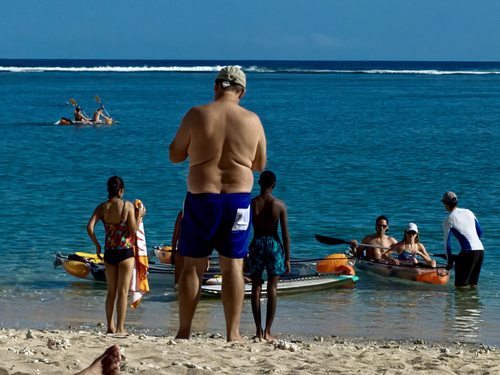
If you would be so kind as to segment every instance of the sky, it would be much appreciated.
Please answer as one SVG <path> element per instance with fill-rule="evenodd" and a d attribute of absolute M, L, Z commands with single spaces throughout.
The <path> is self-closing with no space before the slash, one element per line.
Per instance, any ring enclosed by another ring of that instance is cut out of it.
<path fill-rule="evenodd" d="M 219 60 L 385 60 L 500 61 L 500 0 L 236 0 L 0 0 L 0 58 L 107 59 L 196 59 Z"/>

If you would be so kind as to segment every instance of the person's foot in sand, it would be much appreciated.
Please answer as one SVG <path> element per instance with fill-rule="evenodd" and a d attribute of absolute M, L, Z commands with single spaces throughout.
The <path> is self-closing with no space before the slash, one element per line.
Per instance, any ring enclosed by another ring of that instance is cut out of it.
<path fill-rule="evenodd" d="M 121 355 L 119 347 L 116 344 L 106 349 L 106 350 L 102 355 L 96 358 L 90 366 L 74 375 L 112 375 L 120 373 L 120 365 Z"/>
<path fill-rule="evenodd" d="M 126 331 L 116 331 L 113 335 L 113 337 L 120 338 L 126 338 L 130 336 L 130 334 Z"/>
<path fill-rule="evenodd" d="M 271 333 L 269 332 L 265 332 L 264 337 L 265 340 L 269 343 L 273 343 L 277 342 L 278 338 L 275 336 L 271 335 Z"/>
<path fill-rule="evenodd" d="M 256 335 L 252 337 L 252 340 L 257 341 L 261 341 L 263 338 L 264 334 L 262 329 L 260 328 L 261 329 L 257 329 L 256 334 Z"/>

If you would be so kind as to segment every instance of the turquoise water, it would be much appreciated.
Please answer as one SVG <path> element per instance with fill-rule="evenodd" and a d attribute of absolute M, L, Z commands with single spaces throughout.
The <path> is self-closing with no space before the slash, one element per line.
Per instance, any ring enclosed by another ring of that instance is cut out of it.
<path fill-rule="evenodd" d="M 279 176 L 275 194 L 287 202 L 293 258 L 321 257 L 346 248 L 327 246 L 314 241 L 315 233 L 350 239 L 374 232 L 374 218 L 382 213 L 390 216 L 390 233 L 399 239 L 408 221 L 418 223 L 422 241 L 431 253 L 442 253 L 441 223 L 446 214 L 439 200 L 443 192 L 452 188 L 459 196 L 461 206 L 473 209 L 484 230 L 485 260 L 478 291 L 458 292 L 451 286 L 433 286 L 383 278 L 360 272 L 356 287 L 281 297 L 275 324 L 276 333 L 407 338 L 412 337 L 437 340 L 460 340 L 500 344 L 500 301 L 497 289 L 499 266 L 499 174 L 500 64 L 407 63 L 241 62 L 248 72 L 249 88 L 241 104 L 260 115 L 268 138 L 268 167 Z M 184 113 L 193 105 L 211 101 L 214 73 L 223 62 L 152 62 L 156 69 L 143 68 L 148 62 L 119 64 L 92 62 L 26 62 L 36 67 L 52 65 L 62 69 L 27 69 L 18 61 L 0 61 L 0 201 L 3 205 L 0 280 L 0 327 L 63 327 L 104 321 L 104 285 L 81 281 L 52 266 L 53 252 L 95 251 L 84 230 L 94 207 L 106 197 L 106 179 L 114 173 L 125 178 L 127 199 L 141 198 L 148 210 L 145 223 L 148 246 L 169 242 L 176 214 L 184 199 L 187 164 L 173 165 L 168 161 L 168 146 Z M 139 309 L 128 314 L 132 326 L 161 333 L 175 329 L 177 321 L 176 297 L 170 276 L 153 276 L 152 290 Z M 62 116 L 71 117 L 72 107 L 65 104 L 72 97 L 90 114 L 96 107 L 96 93 L 119 124 L 109 127 L 63 127 L 52 124 Z M 218 300 L 201 300 L 195 330 L 224 331 L 222 308 Z M 250 304 L 246 304 L 242 322 L 243 331 L 254 332 Z M 77 72 L 67 66 L 80 66 Z M 91 65 L 100 69 L 80 68 Z"/>

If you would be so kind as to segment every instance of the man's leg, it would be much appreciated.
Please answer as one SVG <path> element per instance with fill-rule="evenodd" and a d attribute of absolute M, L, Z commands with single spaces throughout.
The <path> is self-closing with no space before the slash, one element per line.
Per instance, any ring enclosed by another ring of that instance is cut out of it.
<path fill-rule="evenodd" d="M 475 287 L 477 286 L 480 273 L 483 261 L 484 255 L 484 251 L 473 251 L 472 254 L 472 264 L 471 269 L 472 267 L 470 278 L 470 285 L 471 287 Z"/>
<path fill-rule="evenodd" d="M 203 276 L 207 268 L 208 261 L 208 257 L 200 258 L 195 258 L 184 256 L 184 262 L 180 276 L 178 287 L 179 319 L 179 328 L 176 337 L 178 339 L 189 339 L 191 334 L 191 328 L 192 322 L 201 293 L 201 285 Z"/>
<path fill-rule="evenodd" d="M 264 333 L 264 338 L 268 341 L 275 341 L 277 338 L 271 335 L 271 328 L 274 318 L 277 305 L 277 287 L 280 276 L 272 275 L 274 276 L 269 276 L 267 287 L 267 306 L 266 321 L 266 325 Z"/>
<path fill-rule="evenodd" d="M 455 259 L 455 263 L 454 267 L 455 271 L 455 287 L 459 287 L 458 288 L 467 286 L 469 283 L 470 266 L 468 262 L 467 257 L 465 252 L 460 252 Z"/>
<path fill-rule="evenodd" d="M 222 274 L 222 299 L 226 323 L 227 339 L 228 342 L 241 340 L 240 331 L 240 322 L 243 303 L 244 293 L 243 264 L 243 260 L 228 258 L 221 255 L 219 257 L 219 262 Z"/>

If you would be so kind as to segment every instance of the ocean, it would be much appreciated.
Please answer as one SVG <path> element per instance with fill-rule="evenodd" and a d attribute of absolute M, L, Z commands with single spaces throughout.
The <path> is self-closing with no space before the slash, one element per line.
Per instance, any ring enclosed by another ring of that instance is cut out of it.
<path fill-rule="evenodd" d="M 86 224 L 95 206 L 106 198 L 106 180 L 114 174 L 123 177 L 126 186 L 125 199 L 141 199 L 148 209 L 145 224 L 148 247 L 169 243 L 176 215 L 181 207 L 186 188 L 187 164 L 173 165 L 168 160 L 168 147 L 185 112 L 193 105 L 212 101 L 214 77 L 220 66 L 238 64 L 247 72 L 248 88 L 241 104 L 260 115 L 268 139 L 268 166 L 278 177 L 275 195 L 287 202 L 292 258 L 316 258 L 347 250 L 345 246 L 328 246 L 315 241 L 315 233 L 350 240 L 374 233 L 374 219 L 383 213 L 390 218 L 390 234 L 401 240 L 405 225 L 412 220 L 420 227 L 420 238 L 430 253 L 443 253 L 441 225 L 446 213 L 439 199 L 447 189 L 457 192 L 460 206 L 473 210 L 484 229 L 485 260 L 477 290 L 454 290 L 453 273 L 447 286 L 435 286 L 358 272 L 359 280 L 355 286 L 279 297 L 273 332 L 277 334 L 462 341 L 500 345 L 499 253 L 496 243 L 500 241 L 499 226 L 500 63 L 484 62 L 250 61 L 0 60 L 0 201 L 3 207 L 0 222 L 4 234 L 0 246 L 0 328 L 59 328 L 93 326 L 104 321 L 105 284 L 75 278 L 53 266 L 54 252 L 71 253 L 77 251 L 95 252 L 86 232 Z M 170 335 L 177 328 L 177 305 L 172 276 L 151 275 L 151 290 L 137 310 L 128 310 L 127 323 L 133 330 Z M 97 94 L 118 123 L 112 126 L 54 126 L 59 117 L 72 117 L 71 97 L 90 115 L 97 107 Z M 225 332 L 221 301 L 204 297 L 199 305 L 193 330 Z M 253 335 L 254 329 L 250 303 L 245 301 L 241 330 Z"/>

